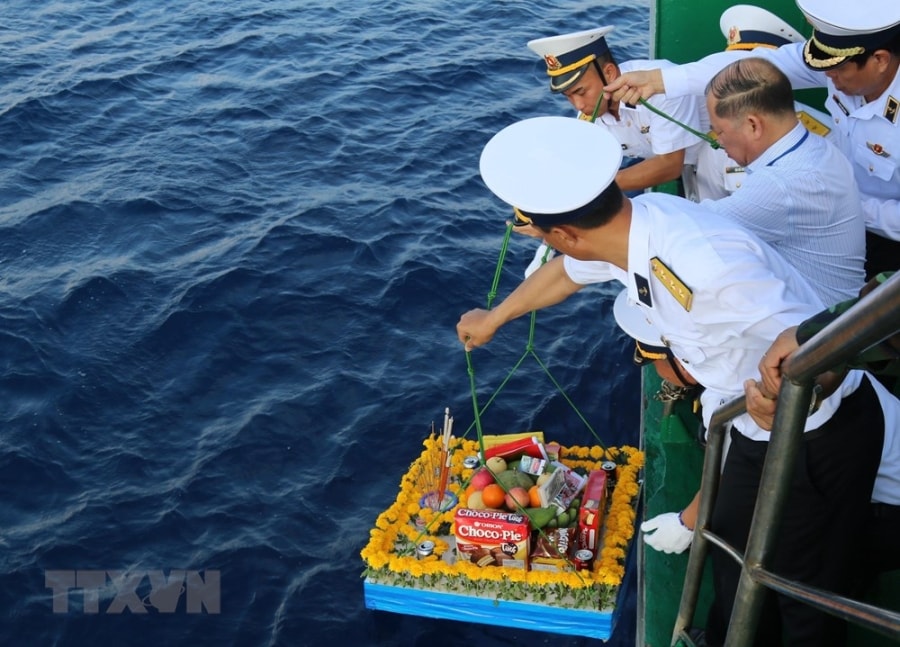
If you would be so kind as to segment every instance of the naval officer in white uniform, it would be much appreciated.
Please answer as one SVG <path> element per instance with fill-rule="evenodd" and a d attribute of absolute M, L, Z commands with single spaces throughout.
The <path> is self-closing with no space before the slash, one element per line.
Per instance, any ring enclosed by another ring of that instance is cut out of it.
<path fill-rule="evenodd" d="M 671 195 L 652 193 L 628 200 L 613 181 L 621 159 L 621 147 L 611 135 L 583 121 L 557 117 L 540 117 L 512 124 L 493 137 L 481 153 L 481 175 L 490 190 L 541 231 L 546 240 L 563 254 L 538 269 L 492 310 L 475 309 L 463 314 L 457 325 L 458 337 L 468 351 L 490 341 L 499 327 L 531 311 L 559 303 L 590 283 L 618 280 L 628 288 L 629 295 L 661 333 L 675 357 L 705 389 L 701 398 L 705 418 L 720 404 L 743 393 L 743 380 L 757 377 L 758 360 L 780 332 L 820 310 L 823 303 L 805 280 L 775 251 L 752 233 L 692 202 Z M 852 372 L 807 419 L 807 450 L 814 453 L 792 487 L 773 566 L 791 578 L 844 592 L 860 525 L 863 521 L 881 456 L 885 424 L 871 379 L 861 372 Z M 745 415 L 735 418 L 729 458 L 742 461 L 735 467 L 726 463 L 713 529 L 740 550 L 744 547 L 755 496 L 752 487 L 760 476 L 769 434 Z M 840 632 L 828 615 L 779 597 L 778 617 L 796 645 L 831 645 Z M 715 569 L 717 587 L 714 624 L 729 616 L 736 584 L 735 567 L 719 560 Z"/>
<path fill-rule="evenodd" d="M 900 3 L 895 0 L 872 0 L 864 6 L 844 0 L 796 0 L 798 6 L 813 27 L 813 36 L 803 43 L 791 43 L 774 50 L 754 49 L 753 54 L 769 59 L 785 72 L 795 89 L 822 87 L 827 89 L 826 108 L 832 117 L 839 147 L 851 162 L 862 197 L 867 229 L 867 277 L 900 267 Z M 726 64 L 750 52 L 731 51 L 713 54 L 695 63 L 623 75 L 606 86 L 617 100 L 633 102 L 662 92 L 669 96 L 701 95 L 709 79 Z"/>
<path fill-rule="evenodd" d="M 616 183 L 629 195 L 635 195 L 649 188 L 684 178 L 680 191 L 684 191 L 684 185 L 692 186 L 699 152 L 703 143 L 695 134 L 639 104 L 632 105 L 612 100 L 602 92 L 604 85 L 624 72 L 673 64 L 666 61 L 633 60 L 617 63 L 605 38 L 614 28 L 605 26 L 576 32 L 530 40 L 527 47 L 544 59 L 551 93 L 564 95 L 577 111 L 577 118 L 593 122 L 612 133 L 621 146 L 626 163 L 616 173 Z M 657 98 L 654 106 L 699 133 L 708 126 L 701 100 L 690 95 L 673 99 Z M 555 254 L 544 242 L 537 249 L 531 262 L 525 271 L 526 276 Z M 540 237 L 533 229 L 518 222 L 517 233 Z"/>
<path fill-rule="evenodd" d="M 642 160 L 616 172 L 616 182 L 622 190 L 628 192 L 639 191 L 680 178 L 686 163 L 695 164 L 700 141 L 697 136 L 641 105 L 629 105 L 601 95 L 603 86 L 625 72 L 671 65 L 668 61 L 633 60 L 617 63 L 605 38 L 614 27 L 607 26 L 573 33 L 531 40 L 526 46 L 544 59 L 551 92 L 564 95 L 578 112 L 578 118 L 588 120 L 595 118 L 595 123 L 608 130 L 621 145 L 624 157 Z M 701 101 L 691 96 L 683 96 L 675 99 L 659 97 L 654 106 L 697 131 L 701 126 Z"/>

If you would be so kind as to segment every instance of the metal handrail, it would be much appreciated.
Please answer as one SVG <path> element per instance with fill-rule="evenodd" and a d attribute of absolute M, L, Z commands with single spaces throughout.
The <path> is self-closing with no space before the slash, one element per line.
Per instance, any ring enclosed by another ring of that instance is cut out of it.
<path fill-rule="evenodd" d="M 743 566 L 726 639 L 726 647 L 742 647 L 752 642 L 767 587 L 872 630 L 896 638 L 900 633 L 900 614 L 785 579 L 767 570 L 773 553 L 780 520 L 787 501 L 795 456 L 800 445 L 815 377 L 833 367 L 847 363 L 858 354 L 900 331 L 900 273 L 897 273 L 827 326 L 785 360 L 777 407 L 745 554 L 740 553 L 713 533 L 709 528 L 720 476 L 726 427 L 729 421 L 746 412 L 746 400 L 742 396 L 726 403 L 714 412 L 710 423 L 702 473 L 699 510 L 687 566 L 682 596 L 671 643 L 673 647 L 680 641 L 693 645 L 687 633 L 696 610 L 704 565 L 711 543 L 723 549 Z"/>

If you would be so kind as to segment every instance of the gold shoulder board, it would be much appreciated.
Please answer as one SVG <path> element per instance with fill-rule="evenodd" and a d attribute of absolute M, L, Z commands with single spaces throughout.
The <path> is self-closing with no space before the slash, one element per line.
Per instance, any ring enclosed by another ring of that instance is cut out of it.
<path fill-rule="evenodd" d="M 797 116 L 799 121 L 806 129 L 814 134 L 824 137 L 830 133 L 831 128 L 805 111 L 802 110 L 797 112 Z"/>
<path fill-rule="evenodd" d="M 682 307 L 687 311 L 691 311 L 692 299 L 692 292 L 678 277 L 673 271 L 669 268 L 657 257 L 653 257 L 650 261 L 651 269 L 653 274 Z"/>

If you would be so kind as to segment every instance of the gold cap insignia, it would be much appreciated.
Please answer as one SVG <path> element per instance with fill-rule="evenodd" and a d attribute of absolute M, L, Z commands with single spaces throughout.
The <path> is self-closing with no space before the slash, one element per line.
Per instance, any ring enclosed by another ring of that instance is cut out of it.
<path fill-rule="evenodd" d="M 549 54 L 544 56 L 544 59 L 547 66 L 548 71 L 553 71 L 558 69 L 561 67 L 561 63 L 559 61 L 555 56 Z"/>
<path fill-rule="evenodd" d="M 727 40 L 728 44 L 732 45 L 740 42 L 740 31 L 735 25 L 729 28 Z"/>

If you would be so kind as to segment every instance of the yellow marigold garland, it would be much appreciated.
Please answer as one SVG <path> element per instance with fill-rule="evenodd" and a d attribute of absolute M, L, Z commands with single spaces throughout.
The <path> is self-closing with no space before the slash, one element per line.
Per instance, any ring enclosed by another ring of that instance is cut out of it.
<path fill-rule="evenodd" d="M 560 447 L 560 461 L 572 468 L 598 469 L 603 461 L 611 459 L 617 463 L 617 480 L 606 517 L 603 547 L 591 571 L 571 571 L 559 572 L 480 567 L 462 560 L 451 564 L 442 559 L 449 546 L 438 534 L 439 528 L 452 535 L 455 507 L 443 512 L 420 506 L 421 491 L 416 477 L 438 449 L 436 437 L 425 438 L 423 452 L 402 478 L 398 495 L 394 503 L 377 518 L 367 543 L 360 553 L 366 567 L 363 575 L 375 582 L 417 588 L 428 588 L 514 600 L 529 599 L 571 608 L 608 609 L 614 605 L 616 593 L 624 575 L 624 563 L 629 543 L 634 534 L 636 498 L 640 491 L 639 480 L 644 458 L 643 453 L 636 448 Z M 466 506 L 465 486 L 474 470 L 463 467 L 463 458 L 478 452 L 477 440 L 457 440 L 453 446 L 449 490 L 459 497 L 459 506 Z M 434 554 L 424 559 L 416 559 L 415 546 L 426 538 L 435 542 Z"/>

